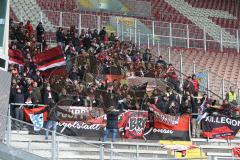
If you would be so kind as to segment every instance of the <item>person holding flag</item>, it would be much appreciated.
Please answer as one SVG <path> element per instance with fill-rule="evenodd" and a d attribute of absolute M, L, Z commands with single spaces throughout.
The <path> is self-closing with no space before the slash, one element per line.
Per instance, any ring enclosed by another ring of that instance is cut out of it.
<path fill-rule="evenodd" d="M 43 113 L 47 111 L 48 113 L 46 129 L 47 129 L 45 135 L 45 140 L 48 140 L 49 130 L 51 129 L 56 132 L 57 122 L 59 119 L 58 120 L 58 116 L 57 112 L 61 112 L 67 114 L 72 115 L 72 113 L 64 110 L 58 107 L 56 103 L 55 103 L 53 99 L 49 102 L 49 105 L 42 110 L 38 111 L 39 112 L 34 112 L 34 115 Z"/>
<path fill-rule="evenodd" d="M 113 106 L 111 106 L 106 109 L 106 114 L 107 122 L 106 127 L 103 134 L 103 141 L 104 143 L 107 139 L 110 132 L 112 136 L 112 142 L 116 142 L 115 141 L 118 131 L 118 119 L 119 111 L 115 109 L 115 107 Z"/>

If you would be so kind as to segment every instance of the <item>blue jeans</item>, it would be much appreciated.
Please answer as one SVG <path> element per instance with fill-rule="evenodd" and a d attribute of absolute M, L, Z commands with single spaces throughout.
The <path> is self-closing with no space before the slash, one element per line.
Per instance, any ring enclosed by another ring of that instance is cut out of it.
<path fill-rule="evenodd" d="M 16 108 L 15 109 L 15 118 L 18 120 L 23 121 L 23 113 L 22 109 Z M 23 126 L 20 124 L 24 124 L 23 123 L 16 121 L 15 120 L 15 124 L 16 126 L 14 127 L 18 127 L 22 128 L 19 126 Z"/>
<path fill-rule="evenodd" d="M 56 131 L 57 123 L 56 121 L 50 120 L 47 122 L 46 129 L 47 129 L 45 134 L 45 138 L 47 141 L 49 133 L 50 128 L 52 131 Z"/>
<path fill-rule="evenodd" d="M 103 134 L 103 141 L 104 143 L 107 139 L 110 132 L 112 135 L 112 142 L 115 142 L 116 137 L 117 133 L 118 130 L 116 129 L 109 129 L 107 127 Z"/>

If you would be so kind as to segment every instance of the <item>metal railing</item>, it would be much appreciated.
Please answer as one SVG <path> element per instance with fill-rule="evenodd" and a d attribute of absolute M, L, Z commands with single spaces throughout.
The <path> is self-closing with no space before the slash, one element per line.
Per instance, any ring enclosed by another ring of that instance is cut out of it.
<path fill-rule="evenodd" d="M 215 40 L 209 36 L 205 29 L 202 29 L 195 25 L 191 24 L 170 23 L 168 22 L 147 20 L 143 19 L 138 19 L 130 17 L 110 16 L 99 15 L 87 14 L 83 12 L 65 12 L 46 10 L 42 10 L 38 15 L 33 15 L 41 19 L 34 19 L 32 23 L 37 24 L 40 20 L 43 24 L 47 21 L 51 22 L 53 27 L 59 27 L 68 28 L 73 24 L 79 31 L 86 28 L 86 29 L 90 27 L 100 29 L 105 25 L 111 31 L 115 32 L 119 35 L 126 35 L 124 40 L 132 38 L 136 44 L 139 39 L 141 44 L 150 44 L 154 45 L 158 43 L 164 46 L 166 45 L 172 47 L 197 48 L 201 48 L 205 50 L 214 49 L 223 51 L 228 48 L 226 44 L 231 44 L 235 47 L 229 47 L 239 52 L 240 48 L 240 44 L 239 37 L 240 39 L 239 29 L 231 28 L 223 28 L 217 32 L 219 37 L 223 36 L 223 32 L 227 32 L 235 38 L 235 41 L 224 41 L 224 38 L 220 38 L 219 40 Z M 28 21 L 27 17 L 24 17 L 23 11 L 19 12 L 23 14 L 18 15 L 18 19 L 21 21 Z M 14 5 L 21 5 L 19 4 L 11 4 Z"/>
<path fill-rule="evenodd" d="M 113 149 L 114 143 L 110 142 L 100 142 L 94 141 L 90 142 L 86 140 L 82 140 L 71 136 L 67 136 L 63 134 L 57 132 L 53 130 L 49 130 L 45 128 L 43 128 L 39 131 L 34 133 L 33 129 L 34 125 L 30 123 L 13 118 L 10 115 L 10 107 L 8 115 L 6 115 L 0 114 L 1 117 L 3 117 L 7 118 L 7 123 L 6 136 L 4 142 L 8 145 L 6 146 L 11 146 L 15 147 L 13 143 L 15 142 L 12 139 L 12 131 L 18 131 L 18 129 L 12 129 L 17 124 L 21 125 L 23 129 L 24 129 L 33 133 L 34 134 L 38 134 L 42 135 L 44 131 L 45 132 L 48 131 L 52 135 L 52 139 L 50 140 L 46 140 L 44 141 L 43 138 L 38 140 L 39 143 L 43 142 L 51 142 L 51 148 L 41 148 L 37 147 L 38 149 L 42 149 L 47 151 L 51 153 L 51 156 L 47 158 L 51 158 L 51 160 L 59 160 L 60 148 L 61 143 L 69 143 L 73 142 L 77 145 L 93 148 L 93 151 L 100 152 L 96 155 L 99 156 L 99 160 L 103 160 L 106 158 L 105 154 L 108 153 L 110 154 L 110 159 L 116 158 L 116 157 L 120 158 L 129 159 L 126 155 L 119 153 Z M 27 139 L 29 140 L 23 140 L 27 142 L 27 146 L 26 148 L 22 147 L 27 151 L 30 152 L 34 151 L 33 144 L 36 140 Z M 18 104 L 12 104 L 10 105 L 14 105 L 35 106 L 35 104 L 20 104 L 16 103 Z M 104 143 L 109 145 L 112 147 L 108 148 L 104 147 Z M 140 144 L 133 144 L 134 146 L 138 146 Z M 23 148 L 20 146 L 16 146 L 21 149 Z M 39 153 L 33 152 L 34 154 L 38 154 Z M 78 151 L 81 151 L 80 147 Z M 135 154 L 138 154 L 137 150 Z M 41 104 L 38 105 L 42 106 Z"/>
<path fill-rule="evenodd" d="M 63 151 L 78 152 L 77 156 L 78 155 L 83 155 L 79 153 L 82 152 L 88 153 L 89 159 L 92 155 L 96 155 L 100 160 L 109 159 L 111 160 L 116 159 L 143 160 L 172 159 L 180 159 L 178 158 L 172 158 L 175 156 L 175 152 L 169 149 L 165 149 L 159 144 L 140 143 L 126 142 L 107 142 L 95 141 L 83 140 L 71 136 L 67 136 L 62 134 L 55 131 L 48 130 L 52 135 L 51 140 L 43 140 L 42 135 L 47 129 L 43 128 L 38 132 L 32 132 L 33 135 L 29 134 L 27 139 L 25 136 L 23 139 L 20 137 L 13 137 L 12 128 L 12 124 L 18 123 L 26 128 L 31 131 L 34 125 L 11 117 L 10 115 L 4 115 L 0 114 L 0 116 L 8 119 L 7 124 L 8 122 L 6 136 L 4 142 L 9 146 L 20 148 L 32 153 L 49 158 L 52 160 L 57 160 L 63 156 L 68 154 Z M 205 139 L 207 143 L 211 142 L 216 143 L 227 143 L 231 145 L 231 143 L 236 144 L 235 140 L 229 140 L 231 141 L 223 140 L 211 140 Z M 152 151 L 152 157 L 141 157 L 141 154 L 146 154 L 147 149 L 149 151 L 149 155 Z M 205 160 L 207 157 L 201 157 L 197 158 L 190 158 L 192 159 L 201 160 Z M 123 146 L 127 146 L 127 151 L 121 151 Z M 163 151 L 164 153 L 155 154 L 155 152 L 157 149 L 159 152 Z M 215 160 L 213 159 L 219 156 L 213 156 L 208 159 Z M 15 134 L 22 134 L 16 130 L 15 130 Z M 40 137 L 36 135 L 33 139 L 32 136 L 39 133 Z M 169 151 L 174 152 L 173 155 L 169 155 Z M 199 146 L 200 152 L 204 149 Z M 71 154 L 72 157 L 76 156 L 75 154 Z M 49 143 L 51 143 L 51 147 L 49 149 Z M 179 158 L 182 159 L 189 159 L 187 158 Z M 161 157 L 165 155 L 165 158 Z M 227 157 L 230 158 L 235 158 L 233 157 Z M 144 153 L 141 152 L 144 150 Z"/>

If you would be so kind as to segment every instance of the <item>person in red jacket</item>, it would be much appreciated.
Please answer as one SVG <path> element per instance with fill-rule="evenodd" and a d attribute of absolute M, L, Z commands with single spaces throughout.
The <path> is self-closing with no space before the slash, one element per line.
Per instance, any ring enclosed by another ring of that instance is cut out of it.
<path fill-rule="evenodd" d="M 33 27 L 30 21 L 28 19 L 27 23 L 24 28 L 28 31 L 31 36 L 33 33 Z"/>
<path fill-rule="evenodd" d="M 197 96 L 198 95 L 199 87 L 199 83 L 197 79 L 196 80 L 196 76 L 194 73 L 192 76 L 192 82 L 194 89 L 194 96 Z"/>

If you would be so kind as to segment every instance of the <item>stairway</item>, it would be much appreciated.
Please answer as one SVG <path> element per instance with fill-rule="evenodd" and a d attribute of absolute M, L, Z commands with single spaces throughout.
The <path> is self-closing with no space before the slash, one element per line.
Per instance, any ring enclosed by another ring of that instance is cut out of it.
<path fill-rule="evenodd" d="M 102 142 L 98 141 L 82 140 L 77 140 L 69 137 L 57 136 L 57 144 L 59 153 L 57 156 L 59 160 L 98 160 L 100 153 L 100 146 Z M 160 147 L 160 144 L 156 143 L 147 143 L 121 142 L 117 142 L 113 144 L 113 150 L 112 148 L 113 153 L 112 155 L 113 159 L 131 160 L 136 158 L 137 154 L 136 153 L 137 146 L 139 154 L 138 155 L 139 159 L 145 159 L 143 160 L 162 158 L 168 158 L 168 151 Z M 51 157 L 51 144 L 52 146 L 51 140 L 44 140 L 44 135 L 32 135 L 27 131 L 12 131 L 11 138 L 11 146 L 16 148 L 21 149 L 45 158 L 50 159 Z M 104 159 L 106 160 L 110 159 L 111 155 L 110 150 L 110 143 L 104 143 Z"/>
<path fill-rule="evenodd" d="M 227 12 L 223 11 L 212 10 L 195 8 L 193 7 L 183 0 L 164 0 L 168 3 L 174 8 L 178 10 L 179 12 L 185 16 L 194 23 L 202 29 L 204 30 L 205 27 L 206 34 L 207 33 L 216 41 L 220 43 L 221 41 L 221 29 L 222 31 L 222 41 L 225 42 L 237 42 L 236 38 L 225 30 L 226 29 L 223 29 L 219 26 L 212 22 L 208 17 L 214 17 L 232 19 L 236 19 L 235 17 L 231 15 Z M 236 48 L 236 44 L 223 43 L 223 46 L 227 48 Z"/>
<path fill-rule="evenodd" d="M 48 19 L 46 15 L 43 13 L 41 9 L 36 2 L 36 0 L 12 0 L 10 4 L 12 9 L 19 20 L 25 23 L 29 19 L 35 28 L 42 18 L 42 22 L 44 26 L 45 30 L 51 32 L 49 31 L 55 32 L 55 29 L 54 29 L 52 24 L 51 23 Z"/>

